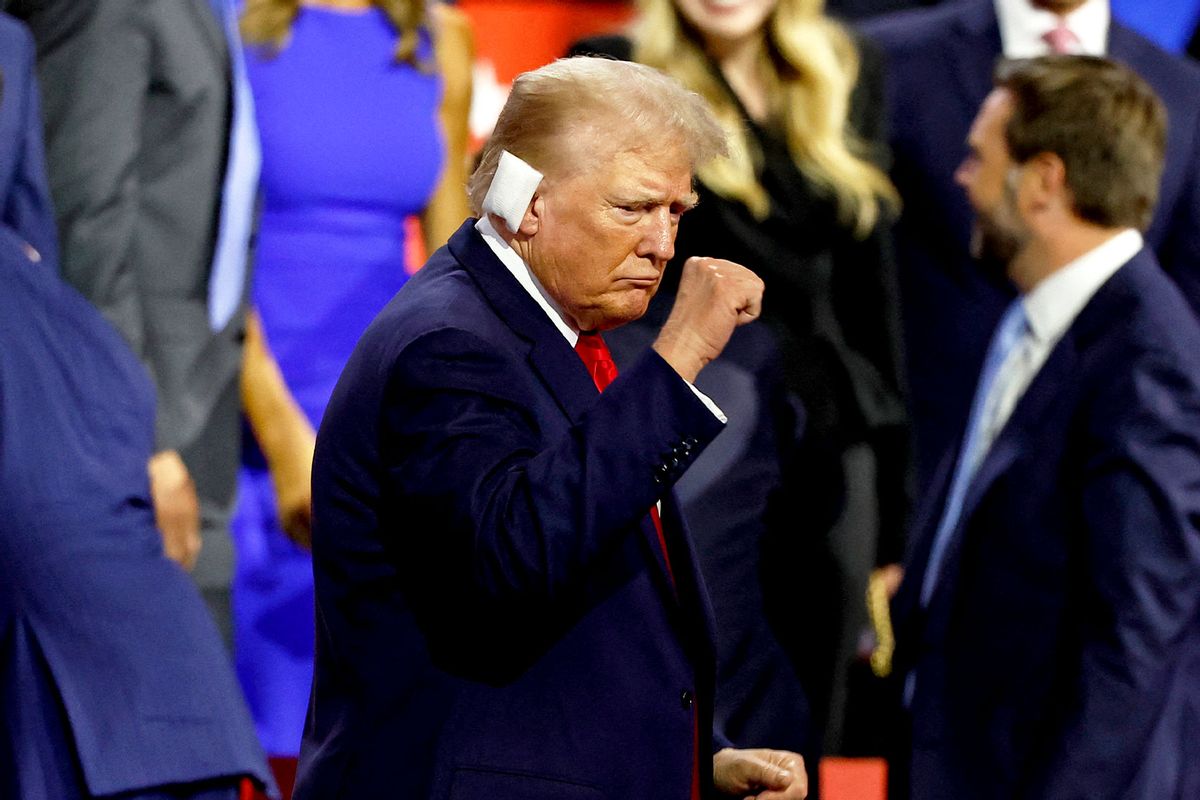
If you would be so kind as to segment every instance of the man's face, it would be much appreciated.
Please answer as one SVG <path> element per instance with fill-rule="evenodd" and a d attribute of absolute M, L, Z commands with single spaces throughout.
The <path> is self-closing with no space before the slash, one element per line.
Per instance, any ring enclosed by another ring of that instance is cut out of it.
<path fill-rule="evenodd" d="M 695 203 L 690 164 L 684 149 L 668 143 L 632 150 L 611 150 L 599 132 L 586 132 L 577 137 L 572 147 L 580 156 L 570 161 L 586 166 L 559 180 L 547 179 L 540 191 L 541 215 L 538 232 L 528 240 L 528 263 L 540 282 L 580 330 L 607 330 L 641 317 L 658 288 L 664 268 L 674 253 L 674 242 L 681 214 Z"/>
<path fill-rule="evenodd" d="M 968 134 L 969 153 L 955 174 L 956 181 L 965 189 L 970 203 L 977 215 L 972 232 L 971 253 L 989 271 L 1003 272 L 1029 239 L 1029 232 L 1017 209 L 1015 179 L 1018 173 L 1005 139 L 1005 128 L 1013 112 L 1011 95 L 1004 89 L 996 89 L 987 97 Z"/>

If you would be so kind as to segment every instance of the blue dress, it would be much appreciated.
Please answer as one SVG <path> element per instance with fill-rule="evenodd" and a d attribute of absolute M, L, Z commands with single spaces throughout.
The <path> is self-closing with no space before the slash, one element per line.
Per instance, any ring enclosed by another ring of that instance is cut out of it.
<path fill-rule="evenodd" d="M 250 51 L 246 57 L 263 149 L 263 203 L 252 293 L 268 343 L 295 399 L 316 428 L 344 364 L 369 322 L 405 282 L 405 219 L 426 207 L 441 170 L 445 148 L 436 118 L 442 91 L 439 77 L 394 60 L 396 33 L 379 9 L 349 13 L 301 6 L 288 45 L 278 54 Z M 279 528 L 270 476 L 249 435 L 233 529 L 238 562 L 233 585 L 237 669 L 265 749 L 271 755 L 297 755 L 312 675 L 314 632 L 312 571 L 310 555 L 293 545 Z M 419 55 L 431 59 L 431 41 L 423 35 Z"/>

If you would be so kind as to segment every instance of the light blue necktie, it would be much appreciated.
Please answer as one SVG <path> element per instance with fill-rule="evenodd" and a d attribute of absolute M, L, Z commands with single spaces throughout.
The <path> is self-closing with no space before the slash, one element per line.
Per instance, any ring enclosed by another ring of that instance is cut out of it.
<path fill-rule="evenodd" d="M 261 159 L 261 155 L 252 94 L 247 78 L 236 22 L 237 16 L 232 0 L 212 0 L 214 12 L 226 35 L 231 67 L 233 97 L 228 156 L 223 184 L 218 233 L 209 280 L 208 305 L 210 327 L 214 330 L 221 330 L 227 325 L 242 301 L 245 285 L 249 241 L 251 237 Z"/>
<path fill-rule="evenodd" d="M 982 453 L 975 452 L 982 446 L 981 437 L 984 421 L 985 406 L 998 374 L 1007 357 L 1029 329 L 1022 301 L 1018 298 L 1010 305 L 993 335 L 974 398 L 966 431 L 948 493 L 942 518 L 936 532 L 922 584 L 921 605 L 926 606 L 936 586 L 946 549 L 959 523 L 967 491 Z"/>

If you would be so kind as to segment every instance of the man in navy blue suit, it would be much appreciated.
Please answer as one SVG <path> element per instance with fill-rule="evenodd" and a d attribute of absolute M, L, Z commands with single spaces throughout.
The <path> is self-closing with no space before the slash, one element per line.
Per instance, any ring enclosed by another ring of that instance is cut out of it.
<path fill-rule="evenodd" d="M 1151 224 L 1167 139 L 1163 106 L 1145 82 L 1116 62 L 1088 56 L 1054 56 L 1005 63 L 969 134 L 969 154 L 956 175 L 977 214 L 971 248 L 984 264 L 1001 268 L 1019 291 L 993 335 L 959 447 L 945 460 L 915 522 L 913 548 L 893 608 L 898 646 L 896 663 L 911 716 L 911 792 L 914 800 L 1107 798 L 1133 800 L 1200 797 L 1200 460 L 1200 326 L 1180 289 L 1163 274 L 1141 233 Z"/>
<path fill-rule="evenodd" d="M 779 750 L 738 751 L 712 741 L 713 653 L 709 607 L 692 548 L 670 498 L 670 487 L 722 426 L 714 406 L 690 385 L 703 366 L 721 352 L 735 327 L 758 316 L 763 283 L 739 265 L 713 259 L 688 260 L 674 310 L 652 348 L 618 375 L 599 333 L 642 316 L 671 257 L 679 218 L 694 202 L 692 168 L 723 149 L 723 136 L 700 99 L 646 66 L 577 57 L 519 76 L 470 186 L 476 213 L 400 292 L 367 331 L 339 381 L 318 435 L 315 460 L 313 548 L 318 626 L 315 682 L 302 745 L 297 800 L 337 797 L 660 800 L 736 792 L 791 800 L 806 795 L 806 777 L 800 756 Z"/>
<path fill-rule="evenodd" d="M 116 795 L 128 800 L 236 800 L 249 780 L 268 784 L 269 774 L 228 659 L 199 594 L 182 570 L 165 557 L 151 497 L 148 469 L 153 444 L 154 398 L 150 379 L 115 329 L 81 296 L 58 279 L 53 215 L 45 178 L 31 36 L 18 23 L 0 13 L 0 719 L 0 797 L 24 800 L 85 800 Z"/>
<path fill-rule="evenodd" d="M 991 72 L 997 58 L 1045 55 L 1056 47 L 1070 52 L 1105 55 L 1129 65 L 1154 88 L 1167 106 L 1169 119 L 1166 165 L 1157 211 L 1144 237 L 1194 309 L 1200 311 L 1200 101 L 1200 67 L 1168 53 L 1110 17 L 1108 0 L 961 0 L 932 8 L 890 15 L 868 23 L 863 30 L 884 48 L 888 62 L 893 177 L 905 206 L 896 233 L 903 320 L 920 488 L 927 487 L 932 469 L 951 446 L 965 416 L 987 340 L 1012 292 L 1006 285 L 987 281 L 973 268 L 968 250 L 972 213 L 953 180 L 972 118 L 991 87 Z"/>

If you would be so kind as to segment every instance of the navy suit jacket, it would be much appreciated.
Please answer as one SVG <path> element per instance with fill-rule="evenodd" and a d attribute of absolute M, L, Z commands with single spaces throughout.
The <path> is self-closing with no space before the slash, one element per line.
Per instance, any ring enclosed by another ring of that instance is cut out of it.
<path fill-rule="evenodd" d="M 35 55 L 33 39 L 23 25 L 4 13 L 0 13 L 0 223 L 36 249 L 46 262 L 57 264 L 57 238 L 54 215 L 47 184 L 39 97 L 34 73 Z"/>
<path fill-rule="evenodd" d="M 489 249 L 469 220 L 393 299 L 363 336 L 334 392 L 318 436 L 314 467 L 314 559 L 318 633 L 314 687 L 300 757 L 297 800 L 337 797 L 657 800 L 688 795 L 693 768 L 693 719 L 698 720 L 701 781 L 711 785 L 712 618 L 688 539 L 669 501 L 662 518 L 672 561 L 674 589 L 647 511 L 722 426 L 667 364 L 651 350 L 599 395 L 580 359 L 545 314 Z"/>
<path fill-rule="evenodd" d="M 993 0 L 962 0 L 941 6 L 885 16 L 864 25 L 863 31 L 881 45 L 887 55 L 893 178 L 904 200 L 904 209 L 896 230 L 901 301 L 920 487 L 927 487 L 931 471 L 954 441 L 966 414 L 990 333 L 1011 296 L 1011 288 L 984 279 L 968 254 L 973 213 L 961 188 L 954 183 L 953 174 L 967 152 L 965 141 L 971 122 L 992 86 L 992 69 L 1003 51 Z M 1162 98 L 1170 115 L 1166 162 L 1157 212 L 1145 238 L 1166 271 L 1177 282 L 1194 309 L 1200 310 L 1200 68 L 1166 52 L 1115 20 L 1110 29 L 1108 54 L 1136 70 Z"/>
<path fill-rule="evenodd" d="M 45 779 L 27 753 L 65 752 L 64 763 L 76 762 L 78 773 L 60 776 L 68 785 L 84 784 L 91 794 L 102 795 L 248 774 L 267 784 L 270 777 L 229 660 L 201 598 L 185 573 L 164 555 L 150 500 L 146 465 L 153 445 L 154 401 L 149 377 L 118 334 L 83 297 L 57 279 L 53 262 L 31 263 L 21 249 L 23 238 L 0 225 L 0 714 L 6 721 L 0 736 L 0 797 L 25 797 L 26 778 L 39 787 Z M 57 703 L 45 703 L 41 686 L 48 686 Z"/>
<path fill-rule="evenodd" d="M 914 800 L 1115 798 L 1150 800 L 1200 798 L 1200 457 L 1200 327 L 1176 287 L 1162 275 L 1150 251 L 1142 250 L 1099 289 L 1051 353 L 985 457 L 966 495 L 961 521 L 944 554 L 943 569 L 926 609 L 918 600 L 932 541 L 940 519 L 954 459 L 950 456 L 916 521 L 913 552 L 895 603 L 898 674 L 916 673 L 912 704 L 912 795 Z"/>

